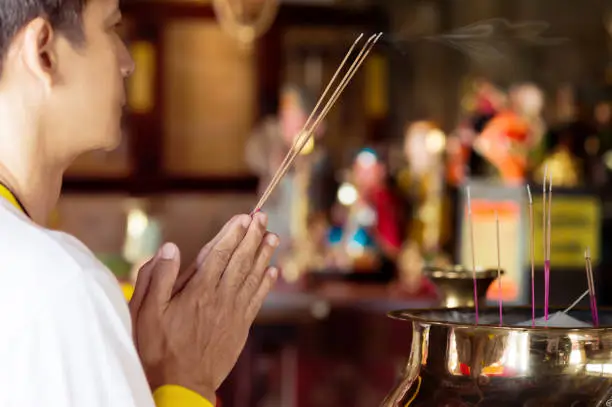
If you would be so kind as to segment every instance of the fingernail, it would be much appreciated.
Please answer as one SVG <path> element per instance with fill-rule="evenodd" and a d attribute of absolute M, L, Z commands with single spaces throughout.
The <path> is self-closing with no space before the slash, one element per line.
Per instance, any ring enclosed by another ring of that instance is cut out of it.
<path fill-rule="evenodd" d="M 170 260 L 174 258 L 176 255 L 177 249 L 175 245 L 171 243 L 167 243 L 162 246 L 161 251 L 161 258 L 166 260 Z"/>
<path fill-rule="evenodd" d="M 271 278 L 276 279 L 278 275 L 278 269 L 274 267 L 271 267 L 269 270 L 269 274 Z"/>
<path fill-rule="evenodd" d="M 267 216 L 265 213 L 261 212 L 260 212 L 256 215 L 258 219 L 258 220 L 261 225 L 261 226 L 266 227 L 267 225 Z"/>
<path fill-rule="evenodd" d="M 240 222 L 241 224 L 244 228 L 248 228 L 251 222 L 251 217 L 247 215 L 242 215 L 240 218 Z"/>
<path fill-rule="evenodd" d="M 266 236 L 266 241 L 270 246 L 274 247 L 278 246 L 279 242 L 279 240 L 277 236 L 273 234 Z"/>

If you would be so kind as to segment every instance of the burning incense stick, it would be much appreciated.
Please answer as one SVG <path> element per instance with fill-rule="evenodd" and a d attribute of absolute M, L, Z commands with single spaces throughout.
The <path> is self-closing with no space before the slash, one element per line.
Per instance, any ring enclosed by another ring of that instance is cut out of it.
<path fill-rule="evenodd" d="M 382 35 L 382 32 L 371 36 L 355 58 L 353 62 L 312 124 L 312 122 L 319 107 L 347 61 L 353 52 L 356 45 L 362 37 L 361 34 L 353 44 L 345 56 L 343 60 L 318 102 L 292 146 L 270 183 L 262 195 L 252 213 L 258 212 L 262 207 L 282 178 L 288 171 L 297 156 L 308 142 L 322 121 L 326 116 L 369 54 L 376 43 Z"/>
<path fill-rule="evenodd" d="M 544 265 L 545 292 L 544 299 L 545 304 L 544 305 L 545 320 L 548 321 L 549 317 L 549 308 L 550 264 L 548 254 L 549 254 L 550 216 L 549 212 L 547 217 L 547 206 L 546 193 L 547 177 L 548 173 L 547 168 L 545 166 L 543 184 L 543 233 L 543 243 Z M 551 190 L 550 186 L 549 193 Z M 550 209 L 549 205 L 548 209 Z"/>
<path fill-rule="evenodd" d="M 590 294 L 590 290 L 588 288 L 584 293 L 567 308 L 562 312 L 565 314 L 566 314 L 578 304 L 588 295 Z"/>
<path fill-rule="evenodd" d="M 502 291 L 501 270 L 501 266 L 500 243 L 500 228 L 498 212 L 495 210 L 496 224 L 496 228 L 497 250 L 497 256 L 498 264 L 497 262 L 498 270 L 497 268 L 498 286 L 498 292 L 499 314 L 499 325 L 502 326 L 503 324 L 503 306 Z"/>
<path fill-rule="evenodd" d="M 535 257 L 534 259 L 535 243 L 534 228 L 533 201 L 532 196 L 529 185 L 527 185 L 527 190 L 529 202 L 529 210 L 530 244 L 530 250 L 531 272 L 531 294 L 532 316 L 532 326 L 535 326 Z"/>
<path fill-rule="evenodd" d="M 474 303 L 475 311 L 475 323 L 478 324 L 479 322 L 478 291 L 477 289 L 476 268 L 475 248 L 474 239 L 474 226 L 472 213 L 471 200 L 470 189 L 469 185 L 466 187 L 467 199 L 468 221 L 470 228 L 471 251 L 472 259 L 473 288 Z"/>
<path fill-rule="evenodd" d="M 589 291 L 590 295 L 590 305 L 594 326 L 597 327 L 599 326 L 598 313 L 597 306 L 595 289 L 591 258 L 590 254 L 590 250 L 588 246 L 585 252 L 586 270 L 588 286 Z"/>
<path fill-rule="evenodd" d="M 550 264 L 551 254 L 551 241 L 552 229 L 551 224 L 552 202 L 552 194 L 553 176 L 552 171 L 549 174 L 549 185 L 548 183 L 549 190 L 548 199 L 547 222 L 548 235 L 547 238 L 547 245 L 546 258 Z"/>
<path fill-rule="evenodd" d="M 348 51 L 323 92 L 314 108 L 297 137 L 295 137 L 290 150 L 290 153 L 286 155 L 277 172 L 275 174 L 270 184 L 276 184 L 281 175 L 281 169 L 285 168 L 291 159 L 291 152 L 298 149 L 300 143 L 306 135 L 305 131 L 311 123 L 315 115 L 330 89 L 340 73 L 359 42 L 363 37 L 363 33 L 361 33 L 354 42 Z M 264 198 L 267 198 L 264 193 L 254 212 L 258 211 L 263 206 Z"/>

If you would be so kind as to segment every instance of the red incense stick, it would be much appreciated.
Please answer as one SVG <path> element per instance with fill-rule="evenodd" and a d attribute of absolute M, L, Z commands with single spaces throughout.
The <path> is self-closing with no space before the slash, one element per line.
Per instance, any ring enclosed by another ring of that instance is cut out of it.
<path fill-rule="evenodd" d="M 474 228 L 471 203 L 470 187 L 468 185 L 466 188 L 467 196 L 467 200 L 468 220 L 470 228 L 471 251 L 472 259 L 473 288 L 474 303 L 475 311 L 475 321 L 477 325 L 479 322 L 478 291 L 477 289 L 476 268 L 475 250 L 474 237 Z"/>

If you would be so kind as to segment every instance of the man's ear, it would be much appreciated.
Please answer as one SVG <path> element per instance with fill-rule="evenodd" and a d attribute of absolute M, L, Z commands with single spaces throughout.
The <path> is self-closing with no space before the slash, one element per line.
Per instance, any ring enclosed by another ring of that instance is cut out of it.
<path fill-rule="evenodd" d="M 23 31 L 23 40 L 21 50 L 21 57 L 26 68 L 47 87 L 51 87 L 56 69 L 57 57 L 54 46 L 54 31 L 49 21 L 39 16 L 27 24 Z"/>

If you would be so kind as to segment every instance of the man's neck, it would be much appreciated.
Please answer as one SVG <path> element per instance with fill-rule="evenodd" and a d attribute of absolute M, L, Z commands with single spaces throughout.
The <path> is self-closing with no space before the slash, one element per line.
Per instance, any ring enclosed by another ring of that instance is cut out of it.
<path fill-rule="evenodd" d="M 0 161 L 0 183 L 4 184 L 15 196 L 23 206 L 33 221 L 41 225 L 46 225 L 48 221 L 51 211 L 55 208 L 60 193 L 62 180 L 62 170 L 54 170 L 44 166 L 28 168 L 24 166 L 20 166 L 17 170 L 9 167 Z"/>
<path fill-rule="evenodd" d="M 60 163 L 53 151 L 55 147 L 52 143 L 48 143 L 44 133 L 40 130 L 45 128 L 37 112 L 24 109 L 25 102 L 18 100 L 13 101 L 8 99 L 0 98 L 0 155 L 0 182 L 8 188 L 22 204 L 34 222 L 45 226 L 57 202 L 61 188 L 63 170 L 68 166 Z"/>
<path fill-rule="evenodd" d="M 14 83 L 5 78 L 0 84 L 0 182 L 9 188 L 25 209 L 34 222 L 45 226 L 58 201 L 61 189 L 63 173 L 70 164 L 74 157 L 66 151 L 66 140 L 62 139 L 63 129 L 55 122 L 53 113 L 47 112 L 41 102 L 37 88 L 30 89 L 18 81 Z"/>

